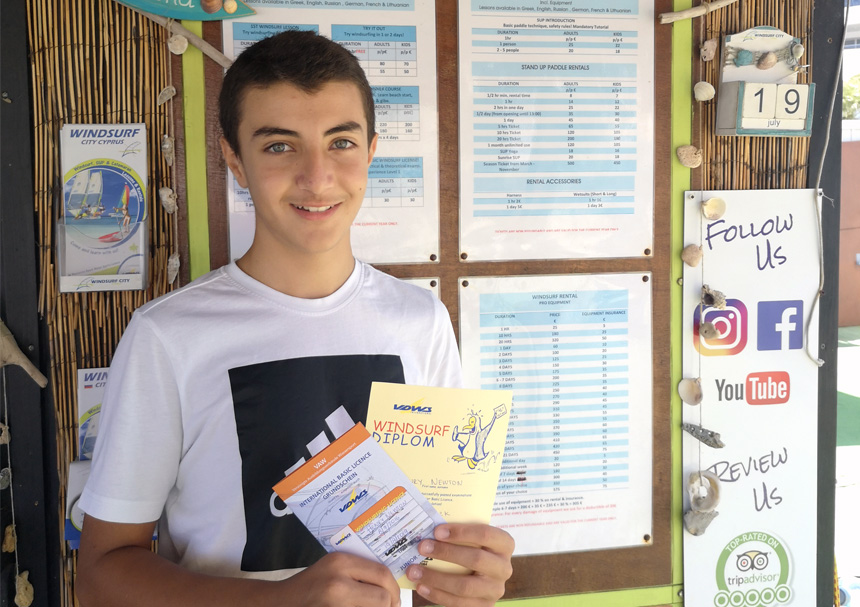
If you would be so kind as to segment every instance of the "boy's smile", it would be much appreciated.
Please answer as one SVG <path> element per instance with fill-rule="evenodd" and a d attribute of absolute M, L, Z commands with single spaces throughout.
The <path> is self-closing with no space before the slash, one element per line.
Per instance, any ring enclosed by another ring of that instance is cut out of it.
<path fill-rule="evenodd" d="M 368 145 L 367 124 L 358 88 L 352 83 L 332 81 L 310 94 L 286 82 L 248 89 L 242 101 L 238 131 L 239 155 L 222 139 L 224 156 L 238 183 L 249 190 L 255 206 L 256 228 L 254 242 L 249 253 L 273 260 L 288 258 L 293 261 L 316 259 L 353 260 L 348 232 L 364 198 L 368 171 L 376 146 L 376 135 Z"/>

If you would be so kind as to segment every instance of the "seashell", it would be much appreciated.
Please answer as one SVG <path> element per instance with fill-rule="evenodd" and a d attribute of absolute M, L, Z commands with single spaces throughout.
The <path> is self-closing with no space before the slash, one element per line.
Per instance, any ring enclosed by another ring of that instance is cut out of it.
<path fill-rule="evenodd" d="M 712 197 L 702 203 L 702 212 L 706 219 L 711 220 L 718 220 L 723 216 L 726 210 L 726 203 L 724 199 L 716 197 Z"/>
<path fill-rule="evenodd" d="M 676 154 L 680 163 L 684 166 L 690 168 L 698 168 L 702 163 L 702 151 L 694 146 L 692 145 L 684 145 L 677 148 Z"/>
<path fill-rule="evenodd" d="M 4 533 L 4 537 L 0 551 L 8 553 L 15 553 L 16 541 L 15 524 L 10 524 L 6 526 Z"/>
<path fill-rule="evenodd" d="M 691 267 L 697 267 L 703 256 L 703 251 L 701 246 L 692 244 L 684 248 L 681 253 L 681 258 L 684 262 L 686 264 Z"/>
<path fill-rule="evenodd" d="M 719 433 L 706 429 L 698 425 L 687 423 L 682 423 L 682 429 L 698 440 L 710 447 L 715 448 L 722 448 L 726 445 L 721 441 Z"/>
<path fill-rule="evenodd" d="M 713 60 L 716 54 L 717 49 L 719 44 L 716 38 L 711 39 L 707 40 L 701 45 L 700 50 L 700 56 L 703 61 L 707 62 Z"/>
<path fill-rule="evenodd" d="M 705 81 L 699 81 L 694 87 L 694 96 L 696 100 L 701 102 L 710 100 L 714 98 L 716 92 L 714 87 L 709 83 Z"/>
<path fill-rule="evenodd" d="M 709 322 L 704 322 L 699 327 L 699 335 L 700 337 L 708 340 L 712 340 L 719 337 L 719 333 L 716 328 L 714 324 Z"/>
<path fill-rule="evenodd" d="M 12 477 L 12 473 L 9 467 L 4 468 L 0 469 L 0 490 L 5 490 L 10 486 Z"/>
<path fill-rule="evenodd" d="M 775 52 L 769 51 L 760 56 L 756 64 L 756 68 L 763 70 L 769 69 L 776 65 L 779 60 Z"/>
<path fill-rule="evenodd" d="M 791 54 L 794 59 L 798 60 L 804 55 L 805 49 L 803 45 L 799 43 L 793 43 L 791 46 Z"/>
<path fill-rule="evenodd" d="M 710 471 L 706 470 L 691 473 L 688 479 L 687 489 L 690 498 L 691 510 L 698 512 L 711 512 L 716 508 L 720 500 L 720 482 L 718 476 Z"/>
<path fill-rule="evenodd" d="M 691 405 L 698 405 L 701 403 L 703 396 L 701 385 L 701 381 L 699 378 L 693 379 L 685 378 L 680 381 L 678 385 L 678 391 L 679 395 L 684 402 Z"/>
<path fill-rule="evenodd" d="M 9 430 L 8 426 L 0 422 L 0 445 L 9 444 L 11 439 Z"/>
<path fill-rule="evenodd" d="M 705 306 L 709 306 L 721 310 L 725 309 L 726 303 L 726 298 L 723 292 L 712 289 L 707 285 L 703 285 L 702 290 L 702 302 Z"/>
<path fill-rule="evenodd" d="M 224 10 L 229 14 L 235 13 L 238 8 L 238 3 L 234 0 L 225 0 L 223 6 Z"/>
<path fill-rule="evenodd" d="M 173 166 L 174 160 L 174 138 L 168 135 L 163 135 L 161 142 L 161 150 L 165 160 L 168 166 Z"/>
<path fill-rule="evenodd" d="M 754 56 L 753 52 L 749 50 L 744 49 L 739 51 L 738 51 L 734 59 L 734 62 L 737 67 L 742 67 L 752 65 L 754 61 Z"/>
<path fill-rule="evenodd" d="M 34 590 L 32 584 L 28 581 L 29 571 L 23 571 L 17 576 L 15 581 L 16 591 L 14 602 L 18 607 L 29 607 L 32 605 L 34 598 Z"/>
<path fill-rule="evenodd" d="M 163 187 L 159 189 L 159 198 L 163 207 L 168 214 L 173 214 L 177 208 L 177 197 L 175 192 L 170 187 Z"/>
<path fill-rule="evenodd" d="M 178 274 L 180 266 L 180 259 L 178 253 L 172 253 L 169 257 L 167 262 L 168 282 L 169 284 L 173 284 Z"/>
<path fill-rule="evenodd" d="M 159 94 L 157 98 L 157 106 L 161 105 L 175 96 L 177 91 L 172 85 L 167 85 Z"/>
<path fill-rule="evenodd" d="M 216 12 L 222 8 L 222 0 L 201 0 L 200 4 L 204 11 L 211 14 Z"/>
<path fill-rule="evenodd" d="M 710 524 L 719 514 L 717 511 L 705 512 L 698 512 L 690 510 L 684 516 L 684 525 L 688 532 L 695 536 L 699 536 L 705 533 L 706 529 Z"/>
<path fill-rule="evenodd" d="M 183 36 L 179 34 L 175 34 L 168 39 L 168 47 L 171 53 L 177 55 L 181 55 L 187 50 L 188 46 L 188 40 Z"/>

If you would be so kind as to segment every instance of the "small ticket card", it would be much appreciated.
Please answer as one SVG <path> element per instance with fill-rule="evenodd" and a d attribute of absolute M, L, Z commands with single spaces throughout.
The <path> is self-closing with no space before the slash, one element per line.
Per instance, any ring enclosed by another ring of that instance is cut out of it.
<path fill-rule="evenodd" d="M 385 452 L 362 424 L 358 423 L 314 457 L 278 483 L 272 488 L 328 552 L 342 551 L 380 562 L 388 567 L 397 580 L 402 577 L 409 565 L 423 562 L 423 557 L 418 553 L 417 546 L 422 539 L 432 536 L 433 528 L 445 521 Z M 406 578 L 400 580 L 401 586 L 412 587 Z"/>

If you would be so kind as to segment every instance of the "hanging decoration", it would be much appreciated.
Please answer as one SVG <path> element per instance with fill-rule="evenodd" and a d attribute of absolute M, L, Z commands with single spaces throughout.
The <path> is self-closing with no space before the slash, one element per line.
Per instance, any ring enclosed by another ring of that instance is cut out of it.
<path fill-rule="evenodd" d="M 157 106 L 160 106 L 175 96 L 177 92 L 175 87 L 171 85 L 167 85 L 159 94 L 157 98 Z"/>
<path fill-rule="evenodd" d="M 725 445 L 722 441 L 719 433 L 706 429 L 699 425 L 688 423 L 682 423 L 682 429 L 701 442 L 708 446 L 716 449 L 725 447 Z"/>
<path fill-rule="evenodd" d="M 685 378 L 678 384 L 678 392 L 683 402 L 692 405 L 698 405 L 701 403 L 703 396 L 701 385 L 701 381 L 699 378 L 693 379 Z"/>
<path fill-rule="evenodd" d="M 172 253 L 169 257 L 167 263 L 168 280 L 168 284 L 173 284 L 178 274 L 180 266 L 180 258 L 178 253 Z"/>
<path fill-rule="evenodd" d="M 702 163 L 703 159 L 702 150 L 699 149 L 692 145 L 684 145 L 676 148 L 676 154 L 678 159 L 682 166 L 689 168 L 698 168 Z"/>
<path fill-rule="evenodd" d="M 13 335 L 2 320 L 0 320 L 0 367 L 8 365 L 15 365 L 19 366 L 42 388 L 47 387 L 47 379 L 41 372 L 24 354 L 18 346 Z"/>
<path fill-rule="evenodd" d="M 28 578 L 29 576 L 29 571 L 22 571 L 16 578 L 16 594 L 14 600 L 16 606 L 21 607 L 30 607 L 34 600 L 34 589 Z"/>
<path fill-rule="evenodd" d="M 681 257 L 685 264 L 691 267 L 697 267 L 701 261 L 703 256 L 703 251 L 700 245 L 692 244 L 687 246 L 682 250 Z"/>
<path fill-rule="evenodd" d="M 15 524 L 10 524 L 5 527 L 2 545 L 2 552 L 11 553 L 15 552 L 17 540 L 15 532 Z"/>
<path fill-rule="evenodd" d="M 700 102 L 708 101 L 714 98 L 716 93 L 714 86 L 705 81 L 701 81 L 694 85 L 694 98 Z"/>

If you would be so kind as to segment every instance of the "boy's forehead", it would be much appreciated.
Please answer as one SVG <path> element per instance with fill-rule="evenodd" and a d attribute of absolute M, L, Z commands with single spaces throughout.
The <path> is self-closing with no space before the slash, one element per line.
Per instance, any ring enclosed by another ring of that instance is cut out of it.
<path fill-rule="evenodd" d="M 291 111 L 296 105 L 312 103 L 315 107 L 324 102 L 326 106 L 339 109 L 338 115 L 332 114 L 331 118 L 334 123 L 341 123 L 347 114 L 366 131 L 367 125 L 360 90 L 356 84 L 346 81 L 330 81 L 313 90 L 304 89 L 288 82 L 279 82 L 268 85 L 257 85 L 248 87 L 242 96 L 239 106 L 239 130 L 249 122 L 254 123 L 271 116 L 264 117 L 261 112 L 277 114 L 278 119 L 289 120 L 296 117 Z"/>

